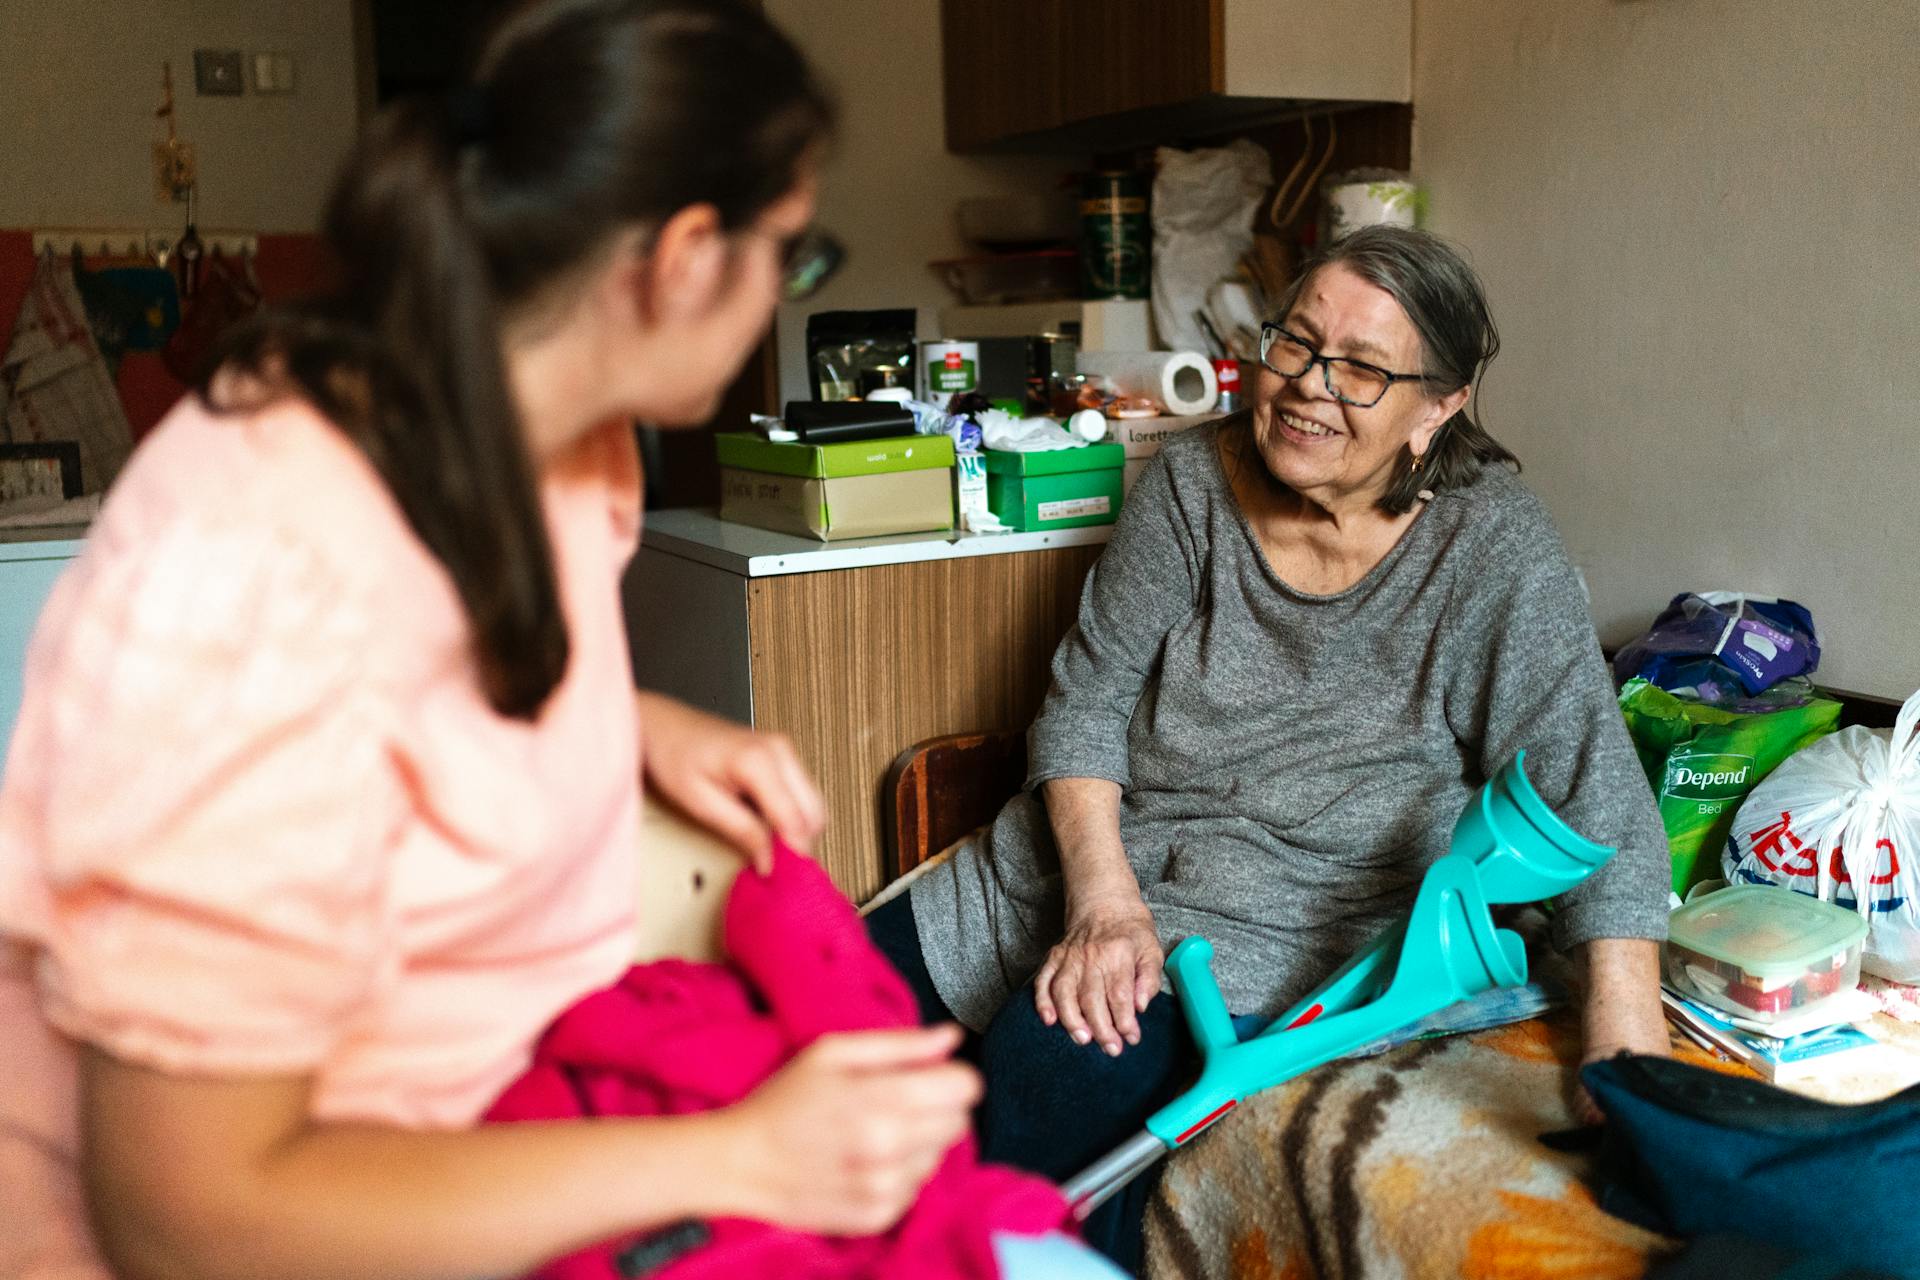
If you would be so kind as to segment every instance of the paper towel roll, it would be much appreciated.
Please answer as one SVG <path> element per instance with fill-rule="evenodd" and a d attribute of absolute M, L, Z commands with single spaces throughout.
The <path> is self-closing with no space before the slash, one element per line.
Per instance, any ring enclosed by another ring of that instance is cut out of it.
<path fill-rule="evenodd" d="M 1169 415 L 1191 415 L 1212 411 L 1218 392 L 1216 376 L 1209 360 L 1197 352 L 1102 352 L 1080 351 L 1077 366 L 1081 374 L 1102 376 L 1124 395 L 1149 397 L 1159 402 Z"/>
<path fill-rule="evenodd" d="M 1324 191 L 1325 233 L 1329 243 L 1365 226 L 1384 224 L 1411 228 L 1417 224 L 1418 188 L 1410 181 L 1385 180 L 1347 183 L 1330 187 Z"/>

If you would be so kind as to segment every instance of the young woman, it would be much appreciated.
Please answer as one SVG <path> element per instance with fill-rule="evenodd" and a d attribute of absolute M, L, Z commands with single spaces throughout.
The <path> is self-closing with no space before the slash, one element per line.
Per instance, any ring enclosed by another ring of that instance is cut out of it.
<path fill-rule="evenodd" d="M 76 1061 L 83 1174 L 99 1246 L 127 1279 L 453 1280 L 516 1274 L 596 1240 L 690 1217 L 745 1216 L 824 1233 L 871 1233 L 895 1222 L 967 1122 L 977 1078 L 951 1059 L 952 1028 L 824 1038 L 733 1109 L 687 1117 L 473 1127 L 555 1014 L 618 976 L 629 960 L 639 778 L 765 864 L 775 832 L 803 846 L 821 829 L 821 801 L 790 749 L 632 687 L 617 581 L 638 537 L 640 480 L 630 420 L 685 427 L 708 418 L 788 286 L 818 279 L 812 181 L 831 112 L 799 54 L 751 8 L 724 0 L 551 0 L 522 7 L 489 41 L 468 89 L 446 102 L 400 104 L 377 117 L 341 177 L 326 225 L 344 274 L 331 301 L 267 318 L 234 339 L 199 393 L 181 404 L 133 460 L 43 617 L 0 805 L 0 942 Z"/>

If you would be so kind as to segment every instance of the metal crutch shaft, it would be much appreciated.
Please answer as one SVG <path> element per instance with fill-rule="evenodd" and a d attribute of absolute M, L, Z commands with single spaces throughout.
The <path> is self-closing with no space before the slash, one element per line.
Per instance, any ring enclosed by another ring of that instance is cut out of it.
<path fill-rule="evenodd" d="M 1062 1194 L 1070 1206 L 1075 1221 L 1082 1221 L 1135 1177 L 1169 1153 L 1169 1149 L 1164 1142 L 1149 1131 L 1143 1130 L 1088 1167 L 1062 1186 Z"/>

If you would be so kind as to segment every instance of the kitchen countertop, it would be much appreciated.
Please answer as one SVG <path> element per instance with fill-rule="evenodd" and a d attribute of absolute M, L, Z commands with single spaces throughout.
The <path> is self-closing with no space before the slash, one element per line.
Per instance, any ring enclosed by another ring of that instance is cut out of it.
<path fill-rule="evenodd" d="M 87 533 L 88 526 L 84 524 L 0 527 L 0 560 L 27 560 L 76 554 Z"/>
<path fill-rule="evenodd" d="M 643 542 L 646 547 L 749 577 L 763 577 L 1103 544 L 1111 537 L 1111 524 L 1041 532 L 984 534 L 928 533 L 827 542 L 784 534 L 720 520 L 712 509 L 670 509 L 646 513 Z"/>
<path fill-rule="evenodd" d="M 1042 532 L 986 534 L 928 533 L 828 542 L 794 536 L 720 520 L 712 509 L 673 509 L 647 513 L 643 540 L 648 547 L 750 577 L 758 577 L 1103 544 L 1110 538 L 1112 526 L 1103 525 Z M 27 560 L 76 554 L 87 534 L 86 524 L 0 528 L 0 560 Z"/>

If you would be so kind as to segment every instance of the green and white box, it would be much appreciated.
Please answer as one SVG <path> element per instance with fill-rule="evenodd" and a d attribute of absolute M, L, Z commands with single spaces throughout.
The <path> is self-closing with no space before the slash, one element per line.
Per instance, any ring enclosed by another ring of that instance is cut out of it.
<path fill-rule="evenodd" d="M 773 442 L 753 433 L 722 433 L 715 436 L 722 483 L 720 515 L 723 520 L 829 541 L 862 537 L 952 530 L 953 524 L 952 468 L 956 457 L 950 437 L 921 435 L 813 445 L 795 442 Z"/>
<path fill-rule="evenodd" d="M 815 444 L 770 441 L 756 433 L 732 432 L 715 434 L 718 460 L 722 467 L 811 478 L 835 478 L 952 467 L 956 456 L 952 439 L 944 435 L 911 435 L 870 440 Z"/>
<path fill-rule="evenodd" d="M 1120 444 L 1106 443 L 1079 448 L 1036 452 L 985 451 L 990 510 L 1012 529 L 1034 531 L 1106 524 L 1114 522 L 1122 505 L 1124 449 Z"/>
<path fill-rule="evenodd" d="M 721 516 L 724 520 L 826 541 L 951 530 L 953 526 L 953 496 L 949 470 L 928 468 L 871 475 L 818 478 L 721 468 Z"/>

